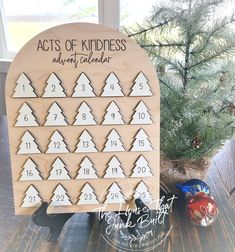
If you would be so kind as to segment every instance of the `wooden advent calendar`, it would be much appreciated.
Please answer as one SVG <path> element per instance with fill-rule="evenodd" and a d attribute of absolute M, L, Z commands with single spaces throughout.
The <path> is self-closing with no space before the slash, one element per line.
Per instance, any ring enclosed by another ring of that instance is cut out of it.
<path fill-rule="evenodd" d="M 156 203 L 159 197 L 159 157 L 160 153 L 159 140 L 160 115 L 159 98 L 159 86 L 155 70 L 146 54 L 134 41 L 117 31 L 100 25 L 92 24 L 78 23 L 59 26 L 45 31 L 35 37 L 25 45 L 17 55 L 12 63 L 7 77 L 6 88 L 6 98 L 15 210 L 15 214 L 31 215 L 42 202 L 46 200 L 49 204 L 48 213 L 54 213 L 98 211 L 101 206 L 105 211 L 124 210 L 128 207 L 134 208 L 134 198 L 140 198 L 152 209 L 156 208 Z"/>

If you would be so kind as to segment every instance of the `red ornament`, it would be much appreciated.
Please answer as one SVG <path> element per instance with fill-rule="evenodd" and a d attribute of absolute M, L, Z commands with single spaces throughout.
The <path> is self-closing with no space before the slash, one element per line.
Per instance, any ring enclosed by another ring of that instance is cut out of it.
<path fill-rule="evenodd" d="M 186 205 L 186 212 L 193 224 L 200 225 L 205 227 L 210 225 L 216 221 L 219 211 L 216 203 L 213 197 L 210 196 L 202 192 L 199 192 L 193 196 L 189 199 Z"/>

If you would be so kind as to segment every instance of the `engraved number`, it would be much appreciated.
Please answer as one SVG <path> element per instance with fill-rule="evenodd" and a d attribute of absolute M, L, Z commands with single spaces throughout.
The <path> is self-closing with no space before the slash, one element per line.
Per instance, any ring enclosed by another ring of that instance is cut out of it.
<path fill-rule="evenodd" d="M 24 117 L 24 121 L 28 121 L 28 116 L 27 113 Z"/>
<path fill-rule="evenodd" d="M 83 141 L 83 147 L 85 148 L 89 148 L 89 141 Z"/>
<path fill-rule="evenodd" d="M 86 120 L 86 113 L 83 113 L 82 116 L 82 120 Z"/>
<path fill-rule="evenodd" d="M 61 176 L 62 174 L 62 169 L 56 169 L 56 176 Z"/>
<path fill-rule="evenodd" d="M 26 149 L 31 149 L 31 143 L 29 142 L 24 143 L 26 144 Z"/>
<path fill-rule="evenodd" d="M 145 173 L 146 171 L 146 167 L 144 166 L 140 167 L 137 167 L 137 172 L 140 173 Z"/>
<path fill-rule="evenodd" d="M 92 200 L 92 194 L 90 193 L 85 193 L 84 196 L 84 200 Z"/>
<path fill-rule="evenodd" d="M 139 119 L 143 119 L 141 120 L 145 119 L 146 114 L 143 112 L 142 113 L 138 113 L 138 114 Z"/>
<path fill-rule="evenodd" d="M 118 169 L 116 168 L 112 168 L 112 174 L 117 174 Z"/>
<path fill-rule="evenodd" d="M 52 92 L 55 92 L 56 90 L 56 85 L 54 83 L 52 86 Z"/>
<path fill-rule="evenodd" d="M 37 202 L 36 201 L 36 197 L 34 196 L 29 196 L 29 203 Z"/>
<path fill-rule="evenodd" d="M 84 175 L 89 175 L 90 174 L 90 170 L 88 168 L 84 168 L 83 171 Z"/>
<path fill-rule="evenodd" d="M 54 142 L 54 148 L 56 149 L 60 149 L 60 142 Z"/>
<path fill-rule="evenodd" d="M 85 91 L 85 84 L 83 84 L 81 85 L 82 91 Z"/>
<path fill-rule="evenodd" d="M 64 201 L 65 198 L 64 195 L 56 195 L 56 201 Z"/>
<path fill-rule="evenodd" d="M 31 170 L 27 170 L 26 173 L 27 176 L 33 176 L 33 171 Z"/>
<path fill-rule="evenodd" d="M 118 193 L 110 193 L 111 200 L 112 199 L 113 199 L 117 198 L 118 200 L 119 196 Z"/>
<path fill-rule="evenodd" d="M 141 147 L 145 146 L 145 141 L 143 140 L 139 140 L 139 146 Z"/>

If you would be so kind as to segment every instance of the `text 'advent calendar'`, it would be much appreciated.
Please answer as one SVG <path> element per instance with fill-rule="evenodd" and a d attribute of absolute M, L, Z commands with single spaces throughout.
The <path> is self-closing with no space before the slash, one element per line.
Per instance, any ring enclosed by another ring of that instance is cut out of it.
<path fill-rule="evenodd" d="M 136 43 L 117 31 L 100 25 L 99 24 L 68 24 L 52 28 L 38 35 L 26 44 L 17 55 L 12 63 L 7 77 L 6 92 L 7 111 L 15 210 L 16 214 L 31 215 L 44 200 L 49 203 L 49 213 L 104 211 L 124 210 L 135 207 L 134 200 L 139 198 L 152 209 L 157 208 L 159 196 L 159 185 L 160 129 L 159 86 L 155 70 L 146 54 Z"/>

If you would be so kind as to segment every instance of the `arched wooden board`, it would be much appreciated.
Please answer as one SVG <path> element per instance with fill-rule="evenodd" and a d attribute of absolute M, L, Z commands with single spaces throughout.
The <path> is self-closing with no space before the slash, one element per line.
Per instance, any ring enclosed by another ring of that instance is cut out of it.
<path fill-rule="evenodd" d="M 151 196 L 154 201 L 148 204 L 153 210 L 159 197 L 160 116 L 159 85 L 155 70 L 145 52 L 132 40 L 115 30 L 96 24 L 77 23 L 64 25 L 52 28 L 36 36 L 23 47 L 12 62 L 7 78 L 6 87 L 6 97 L 14 199 L 15 207 L 15 213 L 23 215 L 31 214 L 42 201 L 53 202 L 49 209 L 51 213 L 98 211 L 101 206 L 106 211 L 123 210 L 134 207 L 133 197 L 138 197 L 141 188 L 148 188 L 147 197 Z M 140 167 L 140 174 L 136 175 L 139 163 L 146 165 Z M 82 117 L 78 115 L 79 109 L 86 113 Z M 106 172 L 109 167 L 109 178 L 104 177 Z M 76 125 L 81 122 L 82 118 L 88 118 L 86 122 L 82 121 L 81 125 Z M 83 162 L 87 156 L 91 162 Z M 53 180 L 48 178 L 53 171 Z M 110 179 L 110 168 L 114 177 Z M 29 158 L 34 162 L 28 162 L 26 167 L 26 162 Z M 84 142 L 78 143 L 79 136 Z M 53 113 L 56 122 L 57 126 L 53 122 Z M 30 172 L 30 163 L 34 169 Z M 54 178 L 58 172 L 58 181 Z M 19 180 L 27 175 L 27 179 Z M 121 207 L 116 201 L 122 202 Z M 141 162 L 137 160 L 142 155 Z M 87 189 L 87 200 L 85 194 Z"/>

